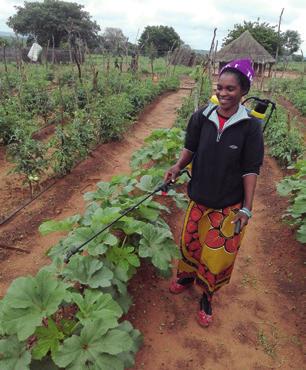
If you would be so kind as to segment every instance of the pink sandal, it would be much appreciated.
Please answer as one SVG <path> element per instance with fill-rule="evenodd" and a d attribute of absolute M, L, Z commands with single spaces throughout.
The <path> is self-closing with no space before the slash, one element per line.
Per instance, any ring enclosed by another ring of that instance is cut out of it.
<path fill-rule="evenodd" d="M 173 294 L 179 294 L 190 287 L 193 283 L 185 284 L 180 284 L 176 281 L 178 280 L 173 280 L 170 285 L 169 287 L 169 291 Z"/>
<path fill-rule="evenodd" d="M 200 325 L 204 327 L 208 327 L 209 325 L 212 321 L 212 315 L 207 314 L 204 310 L 200 310 L 199 312 L 198 310 L 197 320 Z"/>

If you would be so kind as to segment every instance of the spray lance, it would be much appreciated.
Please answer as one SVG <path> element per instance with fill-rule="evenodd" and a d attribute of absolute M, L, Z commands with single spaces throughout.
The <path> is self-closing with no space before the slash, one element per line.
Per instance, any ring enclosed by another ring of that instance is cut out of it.
<path fill-rule="evenodd" d="M 131 207 L 122 211 L 120 216 L 119 216 L 114 220 L 83 243 L 73 248 L 67 252 L 64 258 L 64 263 L 68 263 L 71 257 L 77 253 L 83 250 L 84 247 L 99 235 L 108 229 L 118 221 L 131 212 L 144 202 L 149 198 L 154 195 L 160 191 L 164 194 L 168 192 L 170 185 L 171 187 L 174 183 L 173 179 L 163 183 L 137 203 Z M 177 175 L 180 176 L 185 173 L 189 174 L 187 170 L 183 170 Z"/>

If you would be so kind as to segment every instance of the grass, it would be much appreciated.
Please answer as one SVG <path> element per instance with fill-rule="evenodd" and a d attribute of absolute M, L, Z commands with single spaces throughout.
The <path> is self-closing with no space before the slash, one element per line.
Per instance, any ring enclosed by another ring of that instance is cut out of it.
<path fill-rule="evenodd" d="M 286 68 L 287 71 L 291 71 L 298 72 L 302 73 L 306 67 L 306 62 L 302 63 L 303 62 L 289 62 L 287 67 Z M 276 65 L 276 70 L 281 71 L 284 69 L 284 63 L 280 62 Z"/>
<path fill-rule="evenodd" d="M 258 341 L 261 346 L 266 354 L 274 359 L 276 358 L 276 342 L 275 342 L 269 338 L 268 337 L 263 330 L 264 329 L 260 329 L 258 333 Z"/>
<path fill-rule="evenodd" d="M 249 274 L 250 273 L 245 273 L 242 278 L 241 285 L 244 287 L 251 286 L 249 287 L 255 288 L 257 285 L 257 279 L 256 277 Z"/>

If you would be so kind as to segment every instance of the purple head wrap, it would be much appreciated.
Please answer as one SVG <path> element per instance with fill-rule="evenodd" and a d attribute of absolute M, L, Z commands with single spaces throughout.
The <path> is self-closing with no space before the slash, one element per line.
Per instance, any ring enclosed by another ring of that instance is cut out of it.
<path fill-rule="evenodd" d="M 230 62 L 223 67 L 220 72 L 220 76 L 226 69 L 231 68 L 236 69 L 246 76 L 250 83 L 251 85 L 254 75 L 254 71 L 252 67 L 251 60 L 249 59 L 238 59 Z"/>

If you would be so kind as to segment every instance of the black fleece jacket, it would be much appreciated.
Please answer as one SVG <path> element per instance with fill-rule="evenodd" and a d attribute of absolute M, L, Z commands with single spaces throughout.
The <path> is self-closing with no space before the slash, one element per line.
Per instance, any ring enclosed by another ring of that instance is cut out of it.
<path fill-rule="evenodd" d="M 242 105 L 239 110 L 242 114 L 237 114 L 225 127 L 220 135 L 218 128 L 218 121 L 216 118 L 216 111 L 206 117 L 211 110 L 207 107 L 200 109 L 194 113 L 190 119 L 187 129 L 185 143 L 185 148 L 194 153 L 192 164 L 192 178 L 188 185 L 188 194 L 191 199 L 198 203 L 206 206 L 210 208 L 219 209 L 236 204 L 244 200 L 243 176 L 250 173 L 258 174 L 263 161 L 264 150 L 262 126 L 259 120 L 248 115 L 246 110 Z"/>

